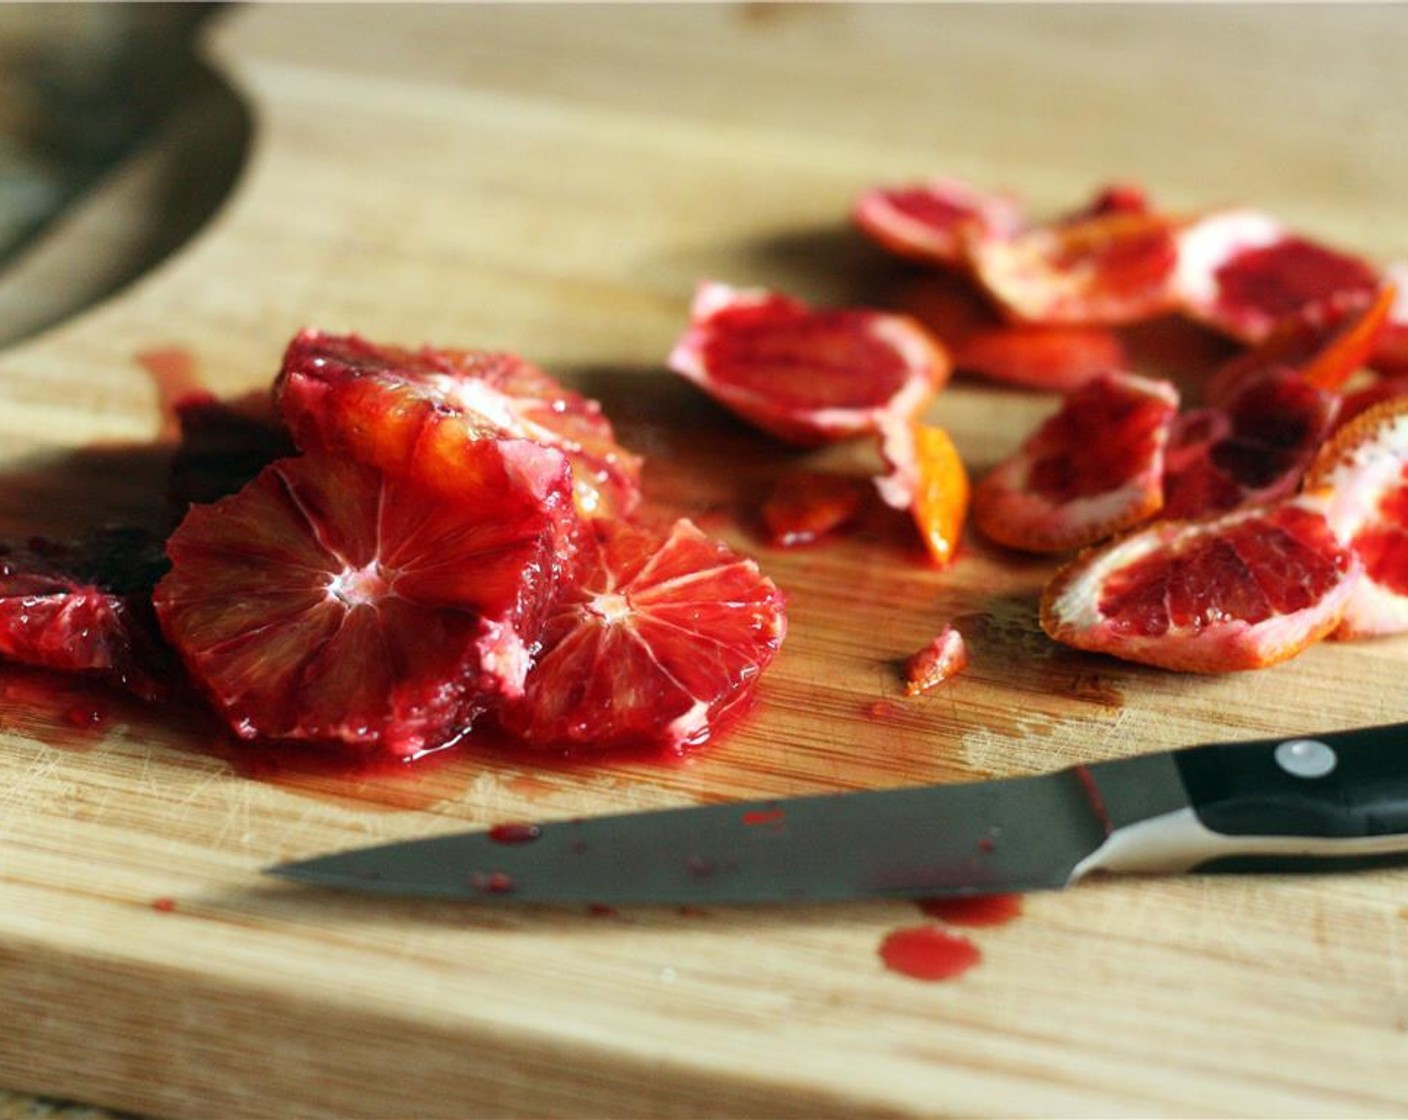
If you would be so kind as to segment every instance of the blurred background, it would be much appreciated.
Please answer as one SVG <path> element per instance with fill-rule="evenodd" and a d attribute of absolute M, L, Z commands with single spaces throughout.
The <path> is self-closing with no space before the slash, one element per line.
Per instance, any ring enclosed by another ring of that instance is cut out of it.
<path fill-rule="evenodd" d="M 221 6 L 207 3 L 0 3 L 0 347 L 34 334 L 116 290 L 168 254 L 210 215 L 228 191 L 244 158 L 250 124 L 242 103 L 196 54 L 195 41 L 205 23 L 221 15 Z M 176 153 L 155 155 L 159 138 L 171 141 Z M 102 212 L 85 204 L 102 198 Z M 151 151 L 151 163 L 137 157 Z"/>

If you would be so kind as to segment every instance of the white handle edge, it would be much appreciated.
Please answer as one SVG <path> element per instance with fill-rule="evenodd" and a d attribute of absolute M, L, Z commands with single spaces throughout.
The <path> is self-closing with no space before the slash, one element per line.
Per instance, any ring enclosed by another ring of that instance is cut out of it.
<path fill-rule="evenodd" d="M 1366 837 L 1230 836 L 1215 832 L 1203 824 L 1192 808 L 1184 808 L 1114 830 L 1103 843 L 1075 867 L 1067 882 L 1074 882 L 1093 872 L 1126 873 L 1183 873 L 1218 857 L 1266 855 L 1270 856 L 1351 857 L 1408 852 L 1408 833 Z"/>

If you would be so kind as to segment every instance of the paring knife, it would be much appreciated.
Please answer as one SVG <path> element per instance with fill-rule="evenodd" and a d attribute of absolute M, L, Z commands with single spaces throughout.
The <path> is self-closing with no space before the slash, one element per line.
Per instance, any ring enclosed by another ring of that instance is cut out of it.
<path fill-rule="evenodd" d="M 1062 888 L 1094 872 L 1282 871 L 1350 868 L 1408 857 L 1408 723 L 1305 737 L 1207 745 L 1083 765 L 1034 777 L 709 806 L 510 826 L 367 848 L 276 866 L 270 873 L 304 883 L 412 896 L 564 904 L 670 904 L 753 903 L 984 894 Z"/>

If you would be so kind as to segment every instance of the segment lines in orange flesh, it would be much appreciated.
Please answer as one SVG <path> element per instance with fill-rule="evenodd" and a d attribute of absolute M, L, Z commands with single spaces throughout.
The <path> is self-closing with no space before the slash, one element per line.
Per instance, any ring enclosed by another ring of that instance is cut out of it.
<path fill-rule="evenodd" d="M 921 262 L 952 266 L 965 264 L 970 239 L 1007 238 L 1021 230 L 1024 220 L 1019 202 L 1008 194 L 985 192 L 959 179 L 939 177 L 920 183 L 897 187 L 878 187 L 865 191 L 855 202 L 851 215 L 857 227 L 874 242 L 898 255 Z"/>
<path fill-rule="evenodd" d="M 630 516 L 640 503 L 640 458 L 617 444 L 612 426 L 596 402 L 565 388 L 524 359 L 508 353 L 426 348 L 416 351 L 374 344 L 359 337 L 304 331 L 289 345 L 275 389 L 282 409 L 300 447 L 336 449 L 382 469 L 396 471 L 430 430 L 450 424 L 475 437 L 499 436 L 532 440 L 563 452 L 572 467 L 574 499 L 584 517 Z"/>
<path fill-rule="evenodd" d="M 1093 544 L 1156 513 L 1163 503 L 1164 456 L 1178 404 L 1178 394 L 1170 383 L 1126 373 L 1106 373 L 1066 396 L 1059 410 L 1026 439 L 1017 452 L 984 476 L 975 489 L 973 514 L 976 525 L 989 538 L 1006 546 L 1034 552 L 1062 552 Z"/>
<path fill-rule="evenodd" d="M 1307 474 L 1307 488 L 1329 492 L 1329 522 L 1341 539 L 1351 544 L 1365 570 L 1354 591 L 1336 637 L 1347 638 L 1397 633 L 1408 630 L 1408 398 L 1399 398 L 1376 405 L 1345 425 L 1322 449 Z"/>
<path fill-rule="evenodd" d="M 786 625 L 783 595 L 755 564 L 707 537 L 689 521 L 680 520 L 667 533 L 616 522 L 596 522 L 584 546 L 583 577 L 562 596 L 549 617 L 540 658 L 527 680 L 524 695 L 508 702 L 499 716 L 505 728 L 529 743 L 576 752 L 649 747 L 674 755 L 708 741 L 748 696 L 784 640 Z"/>
<path fill-rule="evenodd" d="M 1081 554 L 1057 573 L 1042 594 L 1040 613 L 1042 627 L 1053 639 L 1077 648 L 1178 671 L 1219 672 L 1259 668 L 1286 660 L 1337 628 L 1361 572 L 1355 554 L 1340 542 L 1326 519 L 1326 503 L 1320 496 L 1304 495 L 1202 521 L 1162 521 Z"/>
<path fill-rule="evenodd" d="M 346 458 L 317 452 L 273 463 L 238 493 L 211 505 L 195 506 L 167 543 L 172 569 L 156 588 L 155 603 L 162 628 L 195 679 L 238 734 L 245 738 L 302 739 L 378 748 L 407 758 L 442 745 L 462 733 L 487 706 L 521 691 L 559 576 L 573 517 L 568 465 L 560 453 L 527 441 L 480 439 L 459 444 L 456 473 L 447 475 L 414 457 L 400 476 Z"/>
<path fill-rule="evenodd" d="M 973 243 L 974 272 L 989 293 L 1017 321 L 1048 324 L 1117 325 L 1141 321 L 1173 309 L 1176 305 L 1173 282 L 1177 257 L 1174 223 L 1162 215 L 1116 211 L 1065 224 L 1034 228 L 1006 240 L 993 239 Z"/>
<path fill-rule="evenodd" d="M 909 317 L 861 309 L 819 310 L 786 296 L 760 289 L 743 290 L 707 282 L 699 287 L 691 311 L 691 325 L 669 354 L 668 366 L 744 419 L 781 440 L 804 446 L 813 446 L 876 430 L 885 417 L 910 417 L 923 408 L 949 377 L 949 359 L 943 348 Z"/>

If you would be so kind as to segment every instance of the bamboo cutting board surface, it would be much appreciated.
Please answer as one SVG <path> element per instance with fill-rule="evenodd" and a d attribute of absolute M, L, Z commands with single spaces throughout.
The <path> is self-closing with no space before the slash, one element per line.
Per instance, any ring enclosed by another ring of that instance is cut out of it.
<path fill-rule="evenodd" d="M 800 553 L 765 550 L 747 528 L 758 494 L 799 456 L 748 432 L 662 368 L 699 278 L 772 285 L 819 302 L 896 301 L 916 279 L 848 232 L 847 206 L 864 185 L 944 172 L 1021 190 L 1039 212 L 1071 204 L 1110 176 L 1135 177 L 1176 208 L 1248 200 L 1310 232 L 1382 259 L 1408 256 L 1405 13 L 1395 8 L 722 7 L 312 7 L 238 9 L 216 26 L 209 47 L 254 111 L 254 144 L 238 190 L 200 236 L 153 274 L 81 318 L 0 355 L 0 513 L 6 535 L 73 529 L 95 514 L 137 516 L 159 504 L 166 458 L 161 390 L 132 356 L 164 346 L 189 352 L 201 383 L 224 395 L 267 386 L 287 338 L 308 323 L 388 341 L 514 349 L 604 402 L 624 441 L 646 455 L 651 510 L 690 516 L 757 558 L 790 595 L 791 634 L 745 724 L 687 765 L 555 766 L 475 745 L 413 778 L 279 772 L 232 751 L 203 714 L 115 703 L 101 727 L 83 733 L 8 672 L 0 740 L 0 1085 L 168 1116 L 1389 1114 L 1408 1109 L 1408 874 L 1106 882 L 1028 899 L 1021 921 L 972 934 L 986 959 L 958 981 L 928 985 L 884 971 L 875 950 L 886 932 L 921 920 L 911 904 L 622 911 L 511 910 L 344 896 L 265 881 L 258 870 L 284 858 L 510 820 L 1027 773 L 1146 749 L 1408 718 L 1408 640 L 1319 647 L 1273 671 L 1211 679 L 1175 676 L 1055 648 L 1037 630 L 1034 597 L 1052 566 L 999 553 L 970 536 L 957 566 L 937 573 L 890 527 Z M 959 380 L 931 407 L 977 473 L 1011 449 L 1051 401 Z M 959 617 L 974 658 L 969 672 L 925 699 L 902 699 L 895 663 Z M 1142 339 L 1150 363 L 1168 359 L 1167 337 L 1157 329 Z"/>

